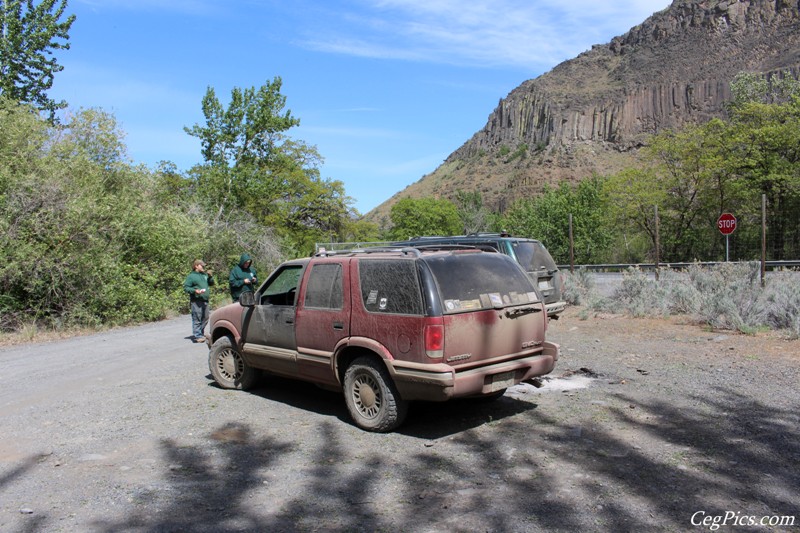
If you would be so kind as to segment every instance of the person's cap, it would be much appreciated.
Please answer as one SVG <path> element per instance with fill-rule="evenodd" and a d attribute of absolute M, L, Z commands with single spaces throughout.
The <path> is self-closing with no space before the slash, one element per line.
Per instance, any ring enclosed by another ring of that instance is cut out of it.
<path fill-rule="evenodd" d="M 205 262 L 199 259 L 198 259 L 194 261 L 193 266 L 194 267 L 201 266 L 205 267 L 206 266 Z"/>

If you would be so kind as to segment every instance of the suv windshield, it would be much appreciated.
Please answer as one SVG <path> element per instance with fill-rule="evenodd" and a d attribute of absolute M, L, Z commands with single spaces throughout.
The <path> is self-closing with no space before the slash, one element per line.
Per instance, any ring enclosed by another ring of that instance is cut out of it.
<path fill-rule="evenodd" d="M 531 272 L 542 270 L 553 272 L 557 270 L 557 266 L 548 251 L 539 242 L 514 242 L 512 246 L 518 261 L 526 271 Z"/>
<path fill-rule="evenodd" d="M 493 253 L 456 253 L 425 258 L 436 280 L 444 308 L 442 312 L 449 314 L 473 310 L 494 308 L 538 302 L 539 299 L 530 280 L 514 261 L 507 256 Z"/>

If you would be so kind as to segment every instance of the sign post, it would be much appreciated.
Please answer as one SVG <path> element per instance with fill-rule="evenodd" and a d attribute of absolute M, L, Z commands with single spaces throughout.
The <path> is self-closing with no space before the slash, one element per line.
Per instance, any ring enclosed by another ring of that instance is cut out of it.
<path fill-rule="evenodd" d="M 735 231 L 737 224 L 736 217 L 730 213 L 722 213 L 719 217 L 717 223 L 719 231 L 726 237 L 726 262 L 729 262 L 729 236 Z"/>

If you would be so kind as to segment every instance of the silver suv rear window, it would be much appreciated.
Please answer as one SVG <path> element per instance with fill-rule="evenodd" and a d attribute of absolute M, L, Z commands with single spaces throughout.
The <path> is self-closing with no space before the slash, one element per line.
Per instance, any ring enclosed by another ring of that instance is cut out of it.
<path fill-rule="evenodd" d="M 514 242 L 512 246 L 518 261 L 527 271 L 532 272 L 541 270 L 556 271 L 557 267 L 552 257 L 542 244 L 534 242 Z"/>

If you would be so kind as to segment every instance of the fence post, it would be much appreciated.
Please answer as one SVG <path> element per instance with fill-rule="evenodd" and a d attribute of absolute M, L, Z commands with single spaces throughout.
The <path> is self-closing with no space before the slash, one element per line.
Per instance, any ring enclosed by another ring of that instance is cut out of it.
<path fill-rule="evenodd" d="M 570 266 L 570 274 L 574 273 L 574 252 L 573 229 L 573 217 L 571 213 L 569 215 L 569 244 Z"/>
<path fill-rule="evenodd" d="M 658 206 L 656 205 L 654 206 L 655 218 L 655 278 L 657 282 L 659 280 L 660 246 L 659 225 Z"/>
<path fill-rule="evenodd" d="M 761 238 L 762 242 L 761 259 L 760 275 L 761 279 L 761 283 L 762 289 L 765 285 L 766 254 L 766 195 L 762 193 L 762 233 Z"/>

